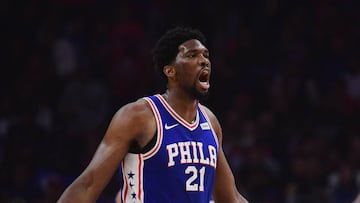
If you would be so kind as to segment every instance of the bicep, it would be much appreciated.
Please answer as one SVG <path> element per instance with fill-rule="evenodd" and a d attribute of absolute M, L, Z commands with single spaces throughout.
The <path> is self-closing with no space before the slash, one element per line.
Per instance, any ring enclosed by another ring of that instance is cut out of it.
<path fill-rule="evenodd" d="M 112 177 L 121 162 L 127 153 L 129 148 L 139 131 L 134 124 L 136 120 L 128 107 L 126 107 L 116 113 L 111 121 L 107 130 L 104 137 L 98 147 L 90 163 L 83 173 L 82 175 L 87 176 L 90 181 L 91 188 L 95 194 L 99 194 L 105 187 Z"/>
<path fill-rule="evenodd" d="M 104 137 L 98 147 L 94 155 L 89 164 L 79 177 L 70 185 L 64 193 L 62 199 L 75 200 L 90 202 L 95 201 L 111 179 L 122 160 L 127 153 L 131 143 L 141 131 L 135 124 L 139 122 L 138 117 L 141 116 L 141 112 L 131 106 L 126 106 L 121 109 L 115 114 L 110 123 Z"/>

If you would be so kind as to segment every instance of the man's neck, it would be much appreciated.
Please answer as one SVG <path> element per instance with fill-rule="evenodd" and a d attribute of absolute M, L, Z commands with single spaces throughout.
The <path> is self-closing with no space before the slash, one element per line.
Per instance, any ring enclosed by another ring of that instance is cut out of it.
<path fill-rule="evenodd" d="M 178 114 L 184 119 L 190 123 L 191 123 L 195 120 L 197 112 L 199 101 L 190 97 L 187 95 L 181 94 L 175 91 L 172 91 L 168 90 L 163 94 L 162 95 L 163 97 L 167 102 L 176 112 Z"/>

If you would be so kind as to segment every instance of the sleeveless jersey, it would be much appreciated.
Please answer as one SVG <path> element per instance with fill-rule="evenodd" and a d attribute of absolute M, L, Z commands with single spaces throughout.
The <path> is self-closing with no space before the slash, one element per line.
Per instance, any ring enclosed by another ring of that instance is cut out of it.
<path fill-rule="evenodd" d="M 122 203 L 207 203 L 212 202 L 212 195 L 218 152 L 218 141 L 210 122 L 201 104 L 198 105 L 196 120 L 192 123 L 186 121 L 176 113 L 162 96 L 158 94 L 143 98 L 149 103 L 153 112 L 157 126 L 156 143 L 151 149 L 144 153 L 137 154 L 133 153 L 128 153 L 122 162 L 120 168 L 120 189 L 115 202 Z"/>

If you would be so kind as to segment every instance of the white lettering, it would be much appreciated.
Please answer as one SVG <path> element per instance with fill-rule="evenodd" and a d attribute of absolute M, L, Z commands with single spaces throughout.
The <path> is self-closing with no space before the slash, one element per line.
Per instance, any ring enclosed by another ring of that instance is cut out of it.
<path fill-rule="evenodd" d="M 205 164 L 209 165 L 207 164 L 209 164 L 209 160 L 208 156 L 205 160 L 203 149 L 203 143 L 199 142 L 197 142 L 198 150 L 199 148 L 200 158 L 200 163 Z"/>
<path fill-rule="evenodd" d="M 192 163 L 192 161 L 190 149 L 190 142 L 179 142 L 178 144 L 180 151 L 181 159 L 180 163 L 183 164 L 188 163 Z"/>
<path fill-rule="evenodd" d="M 202 142 L 188 141 L 187 142 L 183 142 L 173 143 L 166 146 L 166 147 L 168 154 L 168 167 L 174 166 L 177 159 L 180 162 L 178 163 L 182 164 L 201 163 L 199 164 L 209 165 L 215 168 L 216 168 L 217 162 L 217 154 L 216 147 L 209 145 L 208 146 L 204 148 L 203 144 Z M 204 153 L 204 150 L 206 150 L 207 153 Z"/>
<path fill-rule="evenodd" d="M 214 146 L 209 145 L 208 147 L 210 158 L 210 165 L 214 167 L 215 169 L 216 167 L 217 157 L 216 150 Z"/>
<path fill-rule="evenodd" d="M 193 151 L 193 163 L 199 163 L 198 155 L 197 151 L 196 142 L 194 142 L 192 141 L 191 143 Z"/>
<path fill-rule="evenodd" d="M 173 166 L 175 165 L 174 158 L 174 157 L 178 156 L 178 148 L 176 143 L 174 143 L 166 146 L 168 153 L 169 160 L 168 163 L 168 167 Z"/>

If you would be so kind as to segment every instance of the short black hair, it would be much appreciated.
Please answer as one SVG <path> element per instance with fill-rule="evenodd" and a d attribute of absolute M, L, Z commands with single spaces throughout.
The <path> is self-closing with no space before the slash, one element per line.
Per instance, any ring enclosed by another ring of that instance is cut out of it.
<path fill-rule="evenodd" d="M 158 40 L 153 49 L 152 52 L 153 59 L 155 71 L 167 82 L 167 78 L 163 71 L 163 67 L 172 63 L 175 59 L 178 53 L 178 49 L 179 45 L 189 40 L 194 39 L 199 40 L 202 44 L 206 45 L 206 38 L 200 30 L 194 28 L 182 26 L 178 26 L 169 30 Z"/>

